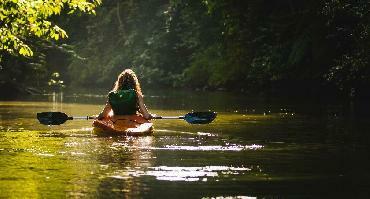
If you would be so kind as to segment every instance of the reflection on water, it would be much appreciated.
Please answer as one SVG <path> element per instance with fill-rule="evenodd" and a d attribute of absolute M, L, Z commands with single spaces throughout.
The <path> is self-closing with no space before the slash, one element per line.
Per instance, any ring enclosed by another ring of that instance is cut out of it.
<path fill-rule="evenodd" d="M 181 138 L 182 141 L 183 139 L 183 145 L 164 145 L 161 147 L 157 147 L 146 145 L 143 146 L 142 144 L 132 145 L 125 142 L 117 142 L 112 144 L 112 148 L 123 148 L 132 149 L 153 150 L 172 150 L 195 151 L 232 151 L 253 150 L 263 149 L 263 146 L 258 144 L 245 145 L 241 145 L 227 142 L 229 141 L 227 140 L 217 140 L 223 145 L 202 145 L 202 139 L 199 137 L 192 137 L 188 138 Z M 159 142 L 160 141 L 171 139 L 167 136 L 166 136 L 159 138 Z M 194 145 L 194 142 L 197 142 L 199 146 L 188 145 L 184 145 L 186 143 L 184 142 L 189 142 Z M 211 143 L 211 139 L 207 142 Z M 140 141 L 144 143 L 145 140 Z M 204 135 L 209 135 L 207 134 L 201 134 Z"/>
<path fill-rule="evenodd" d="M 49 97 L 49 101 L 53 102 L 52 103 L 52 111 L 59 111 L 63 112 L 63 92 L 58 92 L 60 93 L 53 92 Z"/>
<path fill-rule="evenodd" d="M 222 176 L 239 175 L 243 174 L 243 173 L 251 170 L 250 168 L 242 167 L 215 166 L 195 167 L 177 167 L 160 166 L 156 167 L 149 167 L 144 170 L 141 168 L 127 168 L 123 171 L 115 171 L 113 175 L 109 177 L 120 179 L 125 179 L 134 177 L 147 176 L 154 176 L 157 180 L 174 181 L 201 181 L 205 182 L 211 179 L 216 181 L 220 180 L 218 178 Z"/>
<path fill-rule="evenodd" d="M 213 197 L 202 197 L 202 199 L 257 199 L 257 197 L 245 196 L 217 196 Z"/>
<path fill-rule="evenodd" d="M 245 196 L 216 196 L 212 197 L 202 197 L 202 199 L 257 199 L 257 197 Z"/>
<path fill-rule="evenodd" d="M 220 111 L 216 120 L 208 125 L 191 125 L 181 120 L 154 120 L 155 132 L 153 136 L 139 137 L 99 137 L 92 132 L 91 121 L 69 121 L 59 126 L 46 126 L 39 124 L 35 118 L 36 112 L 49 111 L 61 111 L 73 116 L 93 115 L 101 111 L 104 101 L 104 95 L 92 95 L 93 99 L 100 100 L 99 104 L 78 103 L 81 97 L 68 94 L 55 94 L 46 96 L 50 102 L 0 102 L 0 198 L 60 198 L 64 197 L 111 198 L 123 197 L 132 198 L 169 198 L 218 198 L 295 197 L 304 197 L 311 198 L 323 196 L 366 196 L 369 192 L 369 141 L 367 124 L 349 128 L 341 120 L 321 120 L 297 114 L 292 109 L 282 108 L 279 113 L 267 112 L 259 112 L 257 108 L 247 108 L 236 111 L 235 107 L 224 108 L 225 103 L 220 100 L 197 96 L 189 100 L 202 101 L 199 108 L 206 111 L 206 104 L 220 105 L 219 110 L 231 109 L 226 112 Z M 164 97 L 153 97 L 156 102 L 148 102 L 152 112 L 165 116 L 182 115 L 190 111 L 188 107 L 190 102 L 174 96 Z M 90 96 L 84 95 L 85 101 Z"/>
<path fill-rule="evenodd" d="M 167 145 L 163 147 L 165 148 L 156 148 L 154 149 L 171 150 L 180 150 L 199 151 L 238 151 L 250 149 L 254 150 L 259 149 L 263 147 L 262 145 L 258 145 L 254 144 L 252 145 L 248 145 L 242 146 L 238 145 L 226 146 L 179 146 Z"/>
<path fill-rule="evenodd" d="M 148 149 L 155 150 L 178 150 L 197 151 L 239 151 L 248 149 L 252 149 L 254 150 L 259 149 L 263 147 L 262 145 L 258 145 L 252 144 L 254 145 L 238 146 L 239 145 L 231 146 L 180 146 L 166 145 L 163 147 L 152 147 Z M 141 148 L 136 146 L 135 146 L 135 148 Z"/>

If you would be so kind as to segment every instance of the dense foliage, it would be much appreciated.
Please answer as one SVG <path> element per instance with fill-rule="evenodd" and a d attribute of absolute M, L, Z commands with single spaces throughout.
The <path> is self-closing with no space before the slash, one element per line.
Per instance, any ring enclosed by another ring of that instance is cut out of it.
<path fill-rule="evenodd" d="M 369 20 L 370 0 L 352 0 L 297 1 L 291 0 L 272 1 L 260 0 L 141 0 L 136 1 L 126 0 L 109 0 L 104 2 L 97 10 L 97 15 L 74 18 L 67 15 L 57 18 L 70 34 L 67 44 L 60 45 L 64 51 L 47 51 L 58 60 L 59 67 L 49 66 L 56 61 L 45 58 L 38 70 L 47 70 L 51 74 L 57 70 L 66 81 L 68 86 L 99 87 L 110 87 L 119 72 L 126 67 L 131 67 L 136 70 L 144 84 L 149 87 L 184 87 L 206 89 L 223 89 L 265 92 L 280 92 L 289 90 L 288 94 L 309 93 L 316 95 L 329 91 L 340 92 L 347 96 L 363 92 L 369 85 L 370 27 Z M 11 64 L 14 69 L 21 70 L 23 63 L 30 60 L 18 60 L 12 63 L 3 62 L 4 66 Z M 51 32 L 47 33 L 52 37 Z"/>
<path fill-rule="evenodd" d="M 52 23 L 48 20 L 51 16 L 60 14 L 64 5 L 68 6 L 71 12 L 78 10 L 90 13 L 95 13 L 94 9 L 96 5 L 94 2 L 91 3 L 85 0 L 74 1 L 68 0 L 60 0 L 56 1 L 46 0 L 26 0 L 22 1 L 18 0 L 3 0 L 0 5 L 0 20 L 1 18 L 0 30 L 1 40 L 0 49 L 4 50 L 12 54 L 18 54 L 26 56 L 32 56 L 33 52 L 26 42 L 27 38 L 34 36 L 42 38 L 58 40 L 60 38 L 65 38 L 67 35 L 65 31 L 58 26 Z M 99 4 L 99 1 L 95 2 Z"/>
<path fill-rule="evenodd" d="M 1 73 L 0 87 L 3 89 L 11 84 L 17 86 L 26 79 L 35 79 L 39 85 L 40 75 L 47 71 L 46 66 L 45 53 L 41 51 L 53 47 L 51 41 L 55 41 L 67 37 L 67 33 L 57 25 L 50 20 L 55 16 L 65 12 L 72 13 L 77 11 L 95 14 L 95 7 L 102 2 L 99 0 L 2 0 L 0 3 L 0 61 L 1 65 L 0 69 Z M 37 56 L 33 57 L 35 49 Z"/>

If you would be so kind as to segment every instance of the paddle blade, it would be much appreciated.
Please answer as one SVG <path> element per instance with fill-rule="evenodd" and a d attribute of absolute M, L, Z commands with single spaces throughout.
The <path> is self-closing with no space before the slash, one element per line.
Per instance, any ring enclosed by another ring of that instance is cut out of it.
<path fill-rule="evenodd" d="M 217 114 L 216 112 L 193 112 L 186 114 L 184 118 L 188 123 L 193 124 L 206 124 L 210 123 L 216 118 Z"/>
<path fill-rule="evenodd" d="M 48 125 L 59 125 L 65 123 L 69 118 L 65 113 L 59 112 L 40 112 L 42 113 L 37 113 L 37 118 L 41 124 Z"/>

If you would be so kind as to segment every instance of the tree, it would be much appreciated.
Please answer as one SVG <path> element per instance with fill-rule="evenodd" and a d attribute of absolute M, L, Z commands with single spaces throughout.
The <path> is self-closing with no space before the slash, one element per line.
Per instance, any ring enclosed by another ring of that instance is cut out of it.
<path fill-rule="evenodd" d="M 60 38 L 67 38 L 67 33 L 57 25 L 52 23 L 50 19 L 54 16 L 61 14 L 62 11 L 67 10 L 71 13 L 78 11 L 85 12 L 91 14 L 95 14 L 95 7 L 101 3 L 101 0 L 2 0 L 0 3 L 0 50 L 15 55 L 19 55 L 28 57 L 33 56 L 33 51 L 29 44 L 34 37 L 50 40 L 57 40 Z"/>
<path fill-rule="evenodd" d="M 58 20 L 58 17 L 69 18 L 72 13 L 82 13 L 95 14 L 95 8 L 101 4 L 101 0 L 1 0 L 0 5 L 0 91 L 8 94 L 1 97 L 15 97 L 20 93 L 29 92 L 29 87 L 46 85 L 50 72 L 55 72 L 59 71 L 49 71 L 51 67 L 48 61 L 48 57 L 52 56 L 57 60 L 53 53 L 57 49 L 64 51 L 64 53 L 72 51 L 68 45 L 60 45 L 56 41 L 67 37 L 67 33 L 54 22 Z M 58 63 L 52 70 L 60 66 Z M 66 57 L 64 54 L 59 57 Z"/>
<path fill-rule="evenodd" d="M 370 84 L 370 11 L 370 2 L 365 0 L 357 1 L 341 0 L 343 1 L 327 1 L 322 11 L 322 15 L 326 18 L 328 29 L 331 31 L 328 37 L 333 43 L 333 49 L 336 53 L 331 64 L 330 65 L 329 70 L 325 76 L 329 82 L 334 83 L 338 89 L 342 91 L 347 95 L 355 95 L 355 90 L 362 89 L 364 93 L 368 93 L 367 89 L 363 89 Z"/>

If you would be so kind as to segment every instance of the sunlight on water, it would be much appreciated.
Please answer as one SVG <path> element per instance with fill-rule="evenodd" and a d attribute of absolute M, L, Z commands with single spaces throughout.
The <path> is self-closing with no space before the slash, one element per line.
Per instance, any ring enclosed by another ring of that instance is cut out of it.
<path fill-rule="evenodd" d="M 257 197 L 245 196 L 217 196 L 213 197 L 204 197 L 201 199 L 257 199 Z"/>
<path fill-rule="evenodd" d="M 217 180 L 215 179 L 224 176 L 235 175 L 239 175 L 252 170 L 251 168 L 241 167 L 216 166 L 194 167 L 177 167 L 161 166 L 156 167 L 149 167 L 144 170 L 139 170 L 136 168 L 129 168 L 124 171 L 117 171 L 112 175 L 110 177 L 118 179 L 127 179 L 132 177 L 149 176 L 154 176 L 157 180 L 172 181 L 207 181 L 211 178 Z"/>
<path fill-rule="evenodd" d="M 255 150 L 263 148 L 263 146 L 262 145 L 258 145 L 252 144 L 254 145 L 247 145 L 243 146 L 239 145 L 227 146 L 181 146 L 171 145 L 167 145 L 163 147 L 154 147 L 150 149 L 163 150 L 177 150 L 196 151 L 234 151 L 251 150 Z"/>
<path fill-rule="evenodd" d="M 58 126 L 46 126 L 39 123 L 35 117 L 37 112 L 48 111 L 61 111 L 73 116 L 94 115 L 100 111 L 103 105 L 80 103 L 71 98 L 69 103 L 39 102 L 0 102 L 0 198 L 63 198 L 67 197 L 88 198 L 121 198 L 126 196 L 130 198 L 164 198 L 180 196 L 192 198 L 255 198 L 247 195 L 262 192 L 261 197 L 282 193 L 287 193 L 297 197 L 301 193 L 309 193 L 315 189 L 320 193 L 326 193 L 326 185 L 340 179 L 341 187 L 346 187 L 345 180 L 358 179 L 358 184 L 349 183 L 350 190 L 360 184 L 359 189 L 367 189 L 369 161 L 364 157 L 368 157 L 368 145 L 359 145 L 365 140 L 356 130 L 343 133 L 337 124 L 323 125 L 307 118 L 301 118 L 292 111 L 283 109 L 281 114 L 268 113 L 264 115 L 253 112 L 220 112 L 215 121 L 207 125 L 191 125 L 182 120 L 153 120 L 155 131 L 153 136 L 137 137 L 113 136 L 99 137 L 93 133 L 90 120 L 72 120 Z M 168 108 L 166 103 L 166 109 L 151 109 L 152 112 L 163 116 L 182 115 L 190 110 L 179 109 L 176 105 Z M 351 140 L 351 144 L 345 144 L 346 140 Z M 355 164 L 358 171 L 351 169 Z M 52 100 L 62 100 L 61 96 Z M 85 95 L 85 98 L 97 97 Z M 70 98 L 64 94 L 63 99 Z"/>
<path fill-rule="evenodd" d="M 36 155 L 40 156 L 49 157 L 53 157 L 54 155 L 53 154 L 45 153 L 37 153 Z"/>
<path fill-rule="evenodd" d="M 180 131 L 165 129 L 155 129 L 155 134 L 162 133 L 171 133 L 186 134 L 193 135 L 196 134 L 192 132 Z"/>
<path fill-rule="evenodd" d="M 217 134 L 202 132 L 197 132 L 197 135 L 204 136 L 212 137 L 219 136 Z"/>
<path fill-rule="evenodd" d="M 88 127 L 82 127 L 84 128 L 66 129 L 56 130 L 52 129 L 48 131 L 43 131 L 39 132 L 38 136 L 41 137 L 97 137 L 97 135 L 93 134 L 92 131 L 93 128 L 92 127 L 86 128 Z"/>
<path fill-rule="evenodd" d="M 242 146 L 242 145 L 221 146 L 217 145 L 211 146 L 186 146 L 170 145 L 166 145 L 162 147 L 141 146 L 135 146 L 129 145 L 126 143 L 118 143 L 116 142 L 112 144 L 112 147 L 123 147 L 133 149 L 140 149 L 161 150 L 175 150 L 196 151 L 233 151 L 252 150 L 256 150 L 264 148 L 262 147 L 264 146 L 260 145 L 255 144 Z"/>

